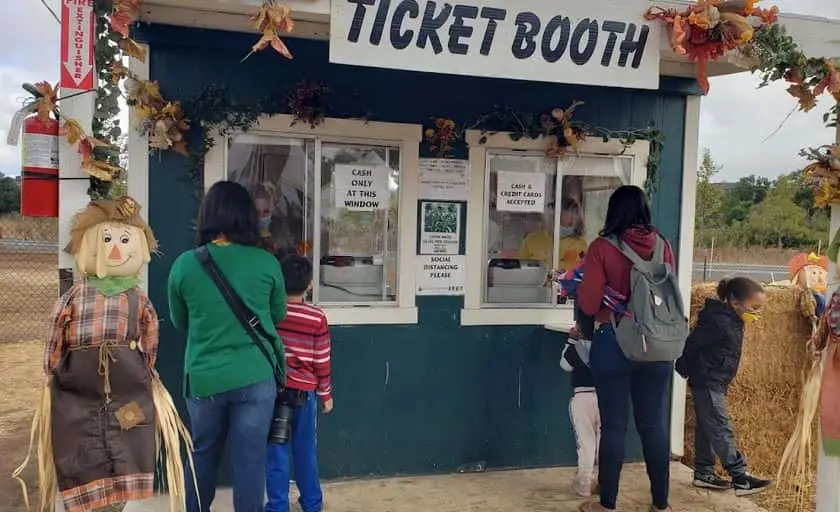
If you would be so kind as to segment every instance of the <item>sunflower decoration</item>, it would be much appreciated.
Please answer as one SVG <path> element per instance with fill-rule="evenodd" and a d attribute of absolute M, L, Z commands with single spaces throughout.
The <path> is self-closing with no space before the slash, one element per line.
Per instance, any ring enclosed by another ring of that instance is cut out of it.
<path fill-rule="evenodd" d="M 284 57 L 290 60 L 294 57 L 280 36 L 281 33 L 291 33 L 294 28 L 294 22 L 291 16 L 291 9 L 284 5 L 280 5 L 274 0 L 264 0 L 258 12 L 251 20 L 253 27 L 263 35 L 242 60 L 244 61 L 253 54 L 270 46 L 278 53 Z"/>
<path fill-rule="evenodd" d="M 565 109 L 557 108 L 553 109 L 550 115 L 544 115 L 541 120 L 544 134 L 552 138 L 546 151 L 546 155 L 550 157 L 563 157 L 570 150 L 574 151 L 577 147 L 579 143 L 585 140 L 588 134 L 586 129 L 572 122 L 574 112 L 578 107 L 583 105 L 583 102 L 576 101 Z"/>
<path fill-rule="evenodd" d="M 840 203 L 840 143 L 832 146 L 824 146 L 802 150 L 799 155 L 813 162 L 804 169 L 805 180 L 811 187 L 815 194 L 815 205 L 821 208 Z"/>
<path fill-rule="evenodd" d="M 646 20 L 658 20 L 666 25 L 673 50 L 677 55 L 685 56 L 697 65 L 697 80 L 705 95 L 709 92 L 708 61 L 714 61 L 731 52 L 739 49 L 751 42 L 757 31 L 776 22 L 780 11 L 775 7 L 764 9 L 757 7 L 758 0 L 700 0 L 683 11 L 652 6 L 645 15 Z"/>

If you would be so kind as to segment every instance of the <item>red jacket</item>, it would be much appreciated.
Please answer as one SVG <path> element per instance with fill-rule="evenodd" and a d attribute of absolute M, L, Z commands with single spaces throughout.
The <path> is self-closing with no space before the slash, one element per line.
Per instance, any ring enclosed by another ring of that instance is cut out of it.
<path fill-rule="evenodd" d="M 607 285 L 626 296 L 630 295 L 630 271 L 633 265 L 620 251 L 604 238 L 598 238 L 590 244 L 584 261 L 583 280 L 578 291 L 578 301 L 582 312 L 595 317 L 596 322 L 605 323 L 610 321 L 610 311 L 601 305 Z M 648 231 L 642 228 L 630 228 L 622 234 L 621 240 L 640 255 L 643 259 L 650 260 L 653 256 L 657 234 L 657 231 Z M 664 257 L 665 262 L 675 268 L 673 253 L 670 244 L 666 242 Z"/>

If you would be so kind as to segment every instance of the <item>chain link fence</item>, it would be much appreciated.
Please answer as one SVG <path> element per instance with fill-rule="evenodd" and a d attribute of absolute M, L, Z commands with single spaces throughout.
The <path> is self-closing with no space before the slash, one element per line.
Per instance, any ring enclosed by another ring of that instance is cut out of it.
<path fill-rule="evenodd" d="M 24 218 L 17 216 L 0 216 L 0 343 L 9 342 L 45 340 L 49 333 L 51 313 L 59 293 L 58 258 L 58 219 Z"/>

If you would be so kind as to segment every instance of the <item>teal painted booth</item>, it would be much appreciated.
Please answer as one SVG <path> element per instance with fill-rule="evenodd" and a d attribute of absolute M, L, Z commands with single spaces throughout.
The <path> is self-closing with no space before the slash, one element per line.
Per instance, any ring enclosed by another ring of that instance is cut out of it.
<path fill-rule="evenodd" d="M 419 314 L 417 325 L 334 326 L 332 330 L 336 412 L 321 419 L 318 443 L 324 477 L 344 477 L 447 472 L 483 460 L 490 469 L 575 465 L 575 441 L 568 416 L 570 378 L 558 365 L 564 337 L 539 325 L 462 327 L 459 318 L 464 299 L 458 297 L 416 297 Z M 328 42 L 297 39 L 287 40 L 296 60 L 286 61 L 267 50 L 239 63 L 254 41 L 253 35 L 145 24 L 138 29 L 138 38 L 150 45 L 150 79 L 158 81 L 165 96 L 187 102 L 211 84 L 224 86 L 235 101 L 246 104 L 272 94 L 279 94 L 303 79 L 323 83 L 332 89 L 329 117 L 364 116 L 376 121 L 427 125 L 433 116 L 462 120 L 474 118 L 497 104 L 523 111 L 543 112 L 578 101 L 585 101 L 576 118 L 615 130 L 655 124 L 666 136 L 657 191 L 652 199 L 656 224 L 678 248 L 682 186 L 686 97 L 698 93 L 691 80 L 663 78 L 659 91 L 574 86 L 374 69 L 328 64 Z M 180 396 L 184 339 L 167 320 L 166 278 L 175 256 L 193 246 L 193 223 L 198 207 L 196 184 L 189 181 L 189 162 L 181 156 L 166 152 L 149 157 L 149 220 L 161 244 L 162 255 L 149 266 L 149 291 L 161 317 L 159 368 L 169 388 Z M 639 454 L 633 434 L 630 454 L 637 459 Z M 466 158 L 465 148 L 459 147 L 457 157 Z"/>

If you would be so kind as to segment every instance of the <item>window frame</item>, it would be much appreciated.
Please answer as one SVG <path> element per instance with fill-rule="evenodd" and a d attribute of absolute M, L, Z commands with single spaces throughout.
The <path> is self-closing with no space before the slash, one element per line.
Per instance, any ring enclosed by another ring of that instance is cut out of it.
<path fill-rule="evenodd" d="M 489 134 L 476 130 L 468 130 L 465 136 L 469 151 L 470 192 L 467 225 L 467 279 L 463 309 L 461 313 L 461 325 L 468 326 L 493 325 L 542 325 L 553 330 L 568 331 L 574 324 L 573 309 L 570 305 L 538 304 L 531 305 L 515 304 L 494 304 L 485 302 L 486 278 L 486 235 L 489 203 L 489 180 L 488 155 L 493 154 L 512 154 L 520 153 L 524 155 L 544 154 L 551 140 L 544 137 L 536 139 L 523 138 L 515 141 L 505 132 Z M 642 187 L 646 179 L 650 145 L 649 141 L 638 141 L 627 147 L 618 138 L 607 141 L 594 137 L 580 143 L 576 151 L 580 157 L 610 157 L 633 156 L 630 183 Z M 557 172 L 555 182 L 555 194 L 560 188 L 566 161 L 562 158 L 557 161 Z M 559 221 L 560 209 L 555 209 L 555 231 Z M 554 236 L 555 253 L 559 242 Z"/>
<path fill-rule="evenodd" d="M 314 128 L 305 123 L 296 123 L 293 117 L 288 115 L 261 116 L 248 134 L 303 139 L 321 139 L 321 143 L 367 144 L 398 148 L 400 152 L 400 173 L 398 210 L 397 300 L 393 302 L 373 303 L 369 302 L 340 304 L 330 303 L 321 305 L 332 325 L 417 324 L 418 314 L 415 302 L 415 262 L 417 227 L 417 200 L 419 165 L 419 145 L 422 139 L 422 126 L 415 124 L 387 123 L 345 119 L 327 118 L 318 126 Z M 204 178 L 205 191 L 216 182 L 227 179 L 229 144 L 240 132 L 222 135 L 212 134 L 215 144 L 205 157 Z M 313 209 L 315 218 L 320 219 L 321 204 L 320 194 L 315 193 Z M 316 190 L 320 183 L 320 174 L 316 168 L 313 186 Z M 319 162 L 321 144 L 315 144 L 315 161 Z M 315 273 L 320 270 L 320 254 L 313 263 Z M 320 249 L 320 242 L 316 236 L 313 252 Z"/>

